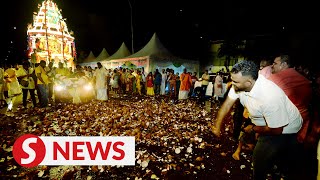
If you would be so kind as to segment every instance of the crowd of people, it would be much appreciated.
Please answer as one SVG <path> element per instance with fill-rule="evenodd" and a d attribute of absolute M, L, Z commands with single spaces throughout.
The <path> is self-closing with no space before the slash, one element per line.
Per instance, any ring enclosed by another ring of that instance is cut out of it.
<path fill-rule="evenodd" d="M 50 62 L 47 66 L 46 61 L 42 61 L 38 64 L 31 64 L 27 62 L 11 67 L 0 68 L 0 94 L 1 106 L 9 106 L 20 93 L 23 97 L 22 106 L 27 109 L 27 101 L 30 97 L 34 107 L 46 108 L 51 101 L 55 102 L 54 87 L 56 80 L 61 77 L 74 78 L 86 77 L 86 81 L 91 81 L 94 89 L 94 99 L 101 101 L 107 101 L 113 91 L 113 98 L 123 94 L 130 96 L 168 96 L 174 99 L 183 100 L 196 95 L 202 101 L 208 96 L 215 100 L 223 102 L 212 127 L 212 131 L 215 136 L 220 137 L 220 131 L 225 117 L 233 108 L 239 111 L 234 116 L 234 138 L 240 138 L 238 147 L 232 156 L 235 160 L 239 160 L 241 151 L 245 143 L 253 152 L 253 179 L 266 179 L 268 173 L 275 164 L 282 168 L 288 177 L 294 179 L 299 177 L 299 166 L 303 165 L 301 158 L 306 151 L 306 144 L 316 148 L 320 133 L 319 115 L 320 79 L 319 73 L 311 73 L 308 69 L 293 65 L 288 55 L 279 55 L 273 60 L 261 60 L 260 67 L 253 61 L 243 60 L 233 66 L 229 75 L 225 75 L 220 72 L 214 74 L 206 69 L 201 77 L 197 77 L 198 72 L 189 72 L 185 68 L 181 74 L 175 73 L 173 69 L 157 69 L 153 72 L 145 72 L 143 68 L 130 69 L 121 67 L 113 69 L 106 69 L 99 61 L 96 68 L 77 65 L 75 69 L 67 68 L 61 61 L 57 68 Z M 320 142 L 318 152 L 320 158 Z"/>
<path fill-rule="evenodd" d="M 54 90 L 54 85 L 63 78 L 77 78 L 86 77 L 86 81 L 92 82 L 94 89 L 94 98 L 103 101 L 107 100 L 111 91 L 116 96 L 120 94 L 132 95 L 145 95 L 152 96 L 167 95 L 174 99 L 182 100 L 194 96 L 201 97 L 203 100 L 208 93 L 207 87 L 210 81 L 212 85 L 209 96 L 213 96 L 217 99 L 222 93 L 222 78 L 218 72 L 214 79 L 206 70 L 199 79 L 196 72 L 189 72 L 185 68 L 181 74 L 175 73 L 173 69 L 166 68 L 161 70 L 157 69 L 153 72 L 146 73 L 143 67 L 132 69 L 119 67 L 114 69 L 107 69 L 98 62 L 96 69 L 89 66 L 84 66 L 76 65 L 75 69 L 69 68 L 61 61 L 56 68 L 52 62 L 41 61 L 40 63 L 34 64 L 25 61 L 14 66 L 5 66 L 1 68 L 1 85 L 0 94 L 1 106 L 4 107 L 13 103 L 16 97 L 22 94 L 23 98 L 22 107 L 27 109 L 27 102 L 30 98 L 34 107 L 46 108 L 49 102 L 59 101 L 55 96 Z M 201 84 L 196 86 L 196 82 Z"/>

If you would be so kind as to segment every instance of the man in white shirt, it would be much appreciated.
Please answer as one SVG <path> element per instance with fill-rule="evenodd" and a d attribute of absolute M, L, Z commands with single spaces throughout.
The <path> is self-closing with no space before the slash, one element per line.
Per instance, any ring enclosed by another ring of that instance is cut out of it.
<path fill-rule="evenodd" d="M 253 179 L 265 179 L 268 172 L 273 166 L 275 161 L 282 156 L 284 162 L 280 162 L 287 165 L 290 173 L 297 173 L 292 169 L 292 165 L 295 165 L 294 161 L 298 147 L 296 136 L 302 125 L 302 118 L 297 108 L 288 98 L 281 88 L 263 76 L 258 76 L 258 66 L 253 62 L 244 60 L 234 65 L 231 71 L 232 87 L 229 92 L 227 99 L 225 100 L 218 113 L 215 125 L 212 128 L 213 133 L 219 137 L 221 125 L 224 118 L 228 113 L 238 98 L 240 99 L 241 104 L 245 106 L 249 112 L 249 116 L 254 125 L 249 125 L 243 130 L 246 132 L 255 132 L 259 134 L 258 141 L 255 147 L 253 155 Z"/>
<path fill-rule="evenodd" d="M 107 94 L 107 87 L 106 85 L 107 81 L 108 71 L 104 68 L 100 62 L 97 63 L 98 68 L 95 71 L 93 77 L 94 75 L 95 81 L 95 87 L 97 95 L 96 94 L 96 99 L 99 100 L 104 101 L 108 99 Z"/>
<path fill-rule="evenodd" d="M 167 78 L 166 70 L 164 69 L 162 69 L 162 74 L 161 72 L 162 77 L 160 89 L 160 93 L 161 95 L 165 95 L 166 84 Z"/>

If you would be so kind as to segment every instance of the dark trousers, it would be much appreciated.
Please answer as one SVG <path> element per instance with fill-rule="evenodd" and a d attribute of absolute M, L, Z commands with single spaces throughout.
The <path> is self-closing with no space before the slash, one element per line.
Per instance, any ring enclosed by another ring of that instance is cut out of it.
<path fill-rule="evenodd" d="M 33 104 L 34 107 L 36 107 L 36 102 L 35 93 L 35 89 L 22 89 L 23 95 L 23 106 L 26 107 L 27 107 L 27 102 L 28 92 L 30 92 L 30 94 Z"/>
<path fill-rule="evenodd" d="M 146 87 L 146 82 L 141 82 L 141 92 L 142 94 L 146 94 L 146 90 L 147 92 Z"/>
<path fill-rule="evenodd" d="M 37 94 L 38 100 L 40 105 L 41 104 L 41 92 L 40 92 L 39 86 L 37 85 L 37 83 L 35 83 L 35 90 L 36 90 L 36 94 Z M 35 81 L 36 82 L 36 81 Z"/>
<path fill-rule="evenodd" d="M 41 99 L 40 104 L 41 107 L 47 107 L 48 105 L 48 90 L 47 85 L 43 84 L 38 84 L 38 86 L 41 96 L 39 99 Z"/>
<path fill-rule="evenodd" d="M 5 98 L 9 98 L 9 94 L 8 91 L 4 91 L 4 96 Z"/>
<path fill-rule="evenodd" d="M 53 99 L 53 83 L 49 83 L 48 85 L 49 91 L 49 96 L 48 94 L 49 99 Z"/>
<path fill-rule="evenodd" d="M 240 134 L 242 126 L 244 122 L 243 120 L 244 120 L 243 114 L 244 110 L 244 106 L 240 103 L 240 100 L 237 100 L 234 106 L 235 110 L 234 108 L 233 121 L 233 128 L 234 128 L 233 132 L 233 136 L 234 140 L 237 140 Z"/>
<path fill-rule="evenodd" d="M 202 88 L 201 95 L 201 101 L 205 101 L 205 96 L 207 88 L 208 85 L 202 85 L 201 88 Z"/>
<path fill-rule="evenodd" d="M 155 94 L 159 95 L 160 94 L 160 90 L 161 84 L 155 84 L 155 90 L 154 88 Z"/>
<path fill-rule="evenodd" d="M 253 180 L 265 180 L 267 175 L 272 168 L 274 164 L 279 163 L 288 169 L 288 179 L 294 179 L 294 174 L 299 172 L 297 169 L 297 158 L 299 155 L 298 151 L 299 148 L 296 134 L 281 134 L 283 135 L 261 136 L 259 137 L 253 153 Z"/>

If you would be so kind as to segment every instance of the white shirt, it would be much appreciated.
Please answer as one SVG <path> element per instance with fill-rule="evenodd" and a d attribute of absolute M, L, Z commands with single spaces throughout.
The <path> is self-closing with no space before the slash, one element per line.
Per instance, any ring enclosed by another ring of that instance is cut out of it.
<path fill-rule="evenodd" d="M 162 74 L 162 78 L 161 83 L 164 84 L 165 84 L 167 78 L 167 74 L 165 73 L 160 73 Z"/>
<path fill-rule="evenodd" d="M 103 67 L 99 68 L 101 69 L 98 68 L 95 70 L 94 75 L 96 78 L 96 89 L 99 89 L 106 88 L 106 76 L 108 76 L 108 71 Z"/>
<path fill-rule="evenodd" d="M 196 81 L 194 85 L 194 88 L 199 87 L 203 86 L 202 85 L 202 81 Z"/>
<path fill-rule="evenodd" d="M 142 82 L 146 82 L 146 77 L 144 72 L 141 73 L 142 81 Z"/>
<path fill-rule="evenodd" d="M 300 129 L 302 125 L 302 118 L 297 108 L 289 99 L 284 92 L 284 91 L 271 81 L 267 79 L 264 76 L 260 75 L 259 76 L 250 92 L 235 92 L 234 87 L 231 88 L 228 95 L 230 98 L 235 99 L 239 98 L 242 105 L 243 105 L 247 108 L 249 112 L 249 116 L 253 123 L 258 126 L 267 126 L 271 128 L 276 128 L 284 126 L 282 134 L 297 133 Z"/>

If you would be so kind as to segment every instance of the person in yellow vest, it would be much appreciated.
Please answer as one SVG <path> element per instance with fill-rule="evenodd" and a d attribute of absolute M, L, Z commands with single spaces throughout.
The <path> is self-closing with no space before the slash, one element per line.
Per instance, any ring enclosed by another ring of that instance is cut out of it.
<path fill-rule="evenodd" d="M 7 75 L 9 79 L 8 83 L 8 87 L 9 97 L 11 97 L 19 95 L 23 92 L 22 91 L 19 84 L 16 74 L 16 69 L 12 67 L 13 68 L 9 68 L 5 70 L 5 74 Z"/>
<path fill-rule="evenodd" d="M 17 70 L 17 76 L 19 80 L 20 78 L 20 83 L 22 90 L 23 94 L 22 99 L 24 109 L 25 108 L 27 108 L 27 104 L 28 92 L 29 92 L 33 103 L 33 107 L 36 107 L 37 103 L 35 95 L 35 83 L 32 77 L 32 74 L 34 70 L 35 69 L 31 68 L 29 62 L 26 61 L 22 63 L 22 67 Z M 24 83 L 21 82 L 26 82 Z"/>
<path fill-rule="evenodd" d="M 56 75 L 59 74 L 62 76 L 64 76 L 69 77 L 71 73 L 70 72 L 67 68 L 65 68 L 62 62 L 59 62 L 58 68 L 55 70 L 55 73 Z"/>
<path fill-rule="evenodd" d="M 17 78 L 16 73 L 16 68 L 12 66 L 8 68 L 7 68 L 4 73 L 5 79 L 5 90 L 4 94 L 6 99 L 6 104 L 8 105 L 7 112 L 12 110 L 14 104 L 16 104 L 16 100 L 18 96 L 18 95 L 22 94 L 22 91 Z"/>
<path fill-rule="evenodd" d="M 39 89 L 41 98 L 40 104 L 40 108 L 41 106 L 43 108 L 48 106 L 48 85 L 50 81 L 47 75 L 45 70 L 46 64 L 46 63 L 43 59 L 42 61 L 41 59 L 40 64 L 35 70 L 37 78 L 37 85 Z"/>

